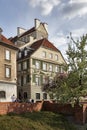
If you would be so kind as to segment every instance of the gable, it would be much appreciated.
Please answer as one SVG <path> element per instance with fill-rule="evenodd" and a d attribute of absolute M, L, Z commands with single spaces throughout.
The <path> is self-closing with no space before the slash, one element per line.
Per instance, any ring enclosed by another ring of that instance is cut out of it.
<path fill-rule="evenodd" d="M 41 23 L 39 27 L 36 29 L 42 33 L 46 34 L 47 35 L 48 34 L 43 24 Z"/>

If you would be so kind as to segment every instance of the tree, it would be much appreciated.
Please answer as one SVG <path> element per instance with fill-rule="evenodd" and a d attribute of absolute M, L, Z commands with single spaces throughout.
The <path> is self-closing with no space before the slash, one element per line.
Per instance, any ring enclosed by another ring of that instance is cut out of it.
<path fill-rule="evenodd" d="M 44 90 L 48 92 L 48 93 L 52 95 L 53 94 L 55 99 L 56 99 L 61 102 L 67 103 L 68 102 L 72 104 L 76 103 L 76 102 L 80 101 L 81 97 L 86 96 L 87 94 L 87 53 L 86 49 L 87 45 L 87 35 L 84 36 L 84 35 L 78 40 L 74 40 L 71 34 L 70 35 L 70 40 L 68 44 L 68 50 L 66 51 L 67 57 L 67 66 L 65 68 L 68 73 L 66 74 L 68 75 L 62 74 L 64 75 L 58 74 L 56 76 L 50 84 L 48 81 L 48 84 L 44 85 Z"/>

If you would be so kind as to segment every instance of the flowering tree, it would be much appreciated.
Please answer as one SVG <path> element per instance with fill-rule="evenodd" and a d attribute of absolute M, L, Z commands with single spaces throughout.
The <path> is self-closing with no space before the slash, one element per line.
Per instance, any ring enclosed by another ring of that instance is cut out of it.
<path fill-rule="evenodd" d="M 83 36 L 78 40 L 74 40 L 72 36 L 70 34 L 70 40 L 68 44 L 68 50 L 66 51 L 67 57 L 67 66 L 65 68 L 68 73 L 66 74 L 68 75 L 62 74 L 64 75 L 58 74 L 56 76 L 50 84 L 48 81 L 48 83 L 44 85 L 44 90 L 48 92 L 49 94 L 54 96 L 53 98 L 57 99 L 57 101 L 66 103 L 68 102 L 73 104 L 80 101 L 82 97 L 87 95 L 87 49 L 86 51 L 87 47 L 87 35 Z"/>

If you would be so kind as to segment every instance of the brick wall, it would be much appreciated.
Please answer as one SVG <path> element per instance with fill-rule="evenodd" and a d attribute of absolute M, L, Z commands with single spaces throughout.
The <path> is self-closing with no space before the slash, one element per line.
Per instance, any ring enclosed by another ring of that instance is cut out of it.
<path fill-rule="evenodd" d="M 82 103 L 81 106 L 77 105 L 76 104 L 73 108 L 70 104 L 61 104 L 49 102 L 47 101 L 48 102 L 44 102 L 43 105 L 43 109 L 42 110 L 46 111 L 50 111 L 59 113 L 70 116 L 73 116 L 74 122 L 79 124 L 83 124 L 86 123 L 87 119 L 87 103 Z"/>
<path fill-rule="evenodd" d="M 0 115 L 2 115 L 12 112 L 12 113 L 16 113 L 21 114 L 19 113 L 28 112 L 39 111 L 43 108 L 42 107 L 43 102 L 39 102 L 31 104 L 32 103 L 23 103 L 9 102 L 2 102 L 4 103 L 0 103 Z"/>
<path fill-rule="evenodd" d="M 59 104 L 46 101 L 42 102 L 40 102 L 34 103 L 30 104 L 32 103 L 21 103 L 5 102 L 1 102 L 0 105 L 0 115 L 6 114 L 11 112 L 14 113 L 20 114 L 21 113 L 28 112 L 32 112 L 37 111 L 35 112 L 42 110 L 46 111 L 50 111 L 58 113 L 65 114 L 63 115 L 73 116 L 74 121 L 79 124 L 83 124 L 86 123 L 87 119 L 87 103 L 82 103 L 82 105 L 81 106 L 77 105 L 76 104 L 73 108 L 70 104 L 66 104 L 62 105 L 64 104 Z"/>

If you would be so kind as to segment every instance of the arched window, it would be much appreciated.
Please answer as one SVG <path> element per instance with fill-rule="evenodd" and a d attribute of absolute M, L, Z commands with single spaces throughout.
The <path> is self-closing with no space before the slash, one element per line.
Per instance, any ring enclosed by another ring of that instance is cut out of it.
<path fill-rule="evenodd" d="M 4 91 L 0 91 L 0 98 L 6 98 L 6 92 Z"/>

